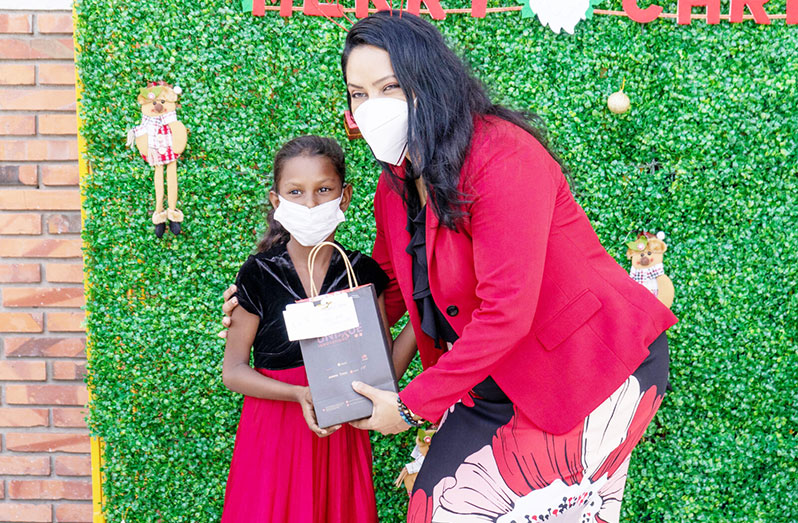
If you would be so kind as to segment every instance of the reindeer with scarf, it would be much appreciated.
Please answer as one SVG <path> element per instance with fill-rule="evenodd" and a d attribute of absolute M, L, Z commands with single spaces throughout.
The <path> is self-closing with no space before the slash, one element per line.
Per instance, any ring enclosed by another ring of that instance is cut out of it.
<path fill-rule="evenodd" d="M 633 279 L 647 288 L 664 304 L 670 308 L 674 300 L 675 290 L 672 282 L 669 277 L 665 274 L 663 260 L 667 246 L 664 241 L 665 235 L 662 231 L 655 235 L 647 232 L 639 232 L 636 239 L 627 243 L 626 257 L 633 263 L 629 273 Z"/>
<path fill-rule="evenodd" d="M 180 233 L 184 214 L 176 208 L 178 196 L 177 169 L 177 160 L 185 149 L 187 141 L 187 131 L 184 125 L 177 120 L 176 110 L 178 106 L 177 100 L 182 91 L 179 87 L 173 87 L 165 82 L 150 82 L 146 88 L 140 89 L 137 100 L 141 107 L 142 123 L 128 132 L 127 145 L 131 147 L 135 144 L 143 160 L 154 167 L 154 180 L 156 199 L 152 220 L 157 238 L 163 237 L 168 218 L 170 231 L 176 236 Z M 163 209 L 164 186 L 164 166 L 166 166 L 167 194 L 167 210 Z"/>

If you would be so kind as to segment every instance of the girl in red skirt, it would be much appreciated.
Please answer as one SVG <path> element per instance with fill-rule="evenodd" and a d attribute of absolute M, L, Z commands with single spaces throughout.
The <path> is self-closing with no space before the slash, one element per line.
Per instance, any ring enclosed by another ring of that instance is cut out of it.
<path fill-rule="evenodd" d="M 334 239 L 335 230 L 351 200 L 352 187 L 345 184 L 345 165 L 343 151 L 333 139 L 304 135 L 285 144 L 274 159 L 274 185 L 268 197 L 274 209 L 267 217 L 268 231 L 258 246 L 258 252 L 247 259 L 237 275 L 235 299 L 239 305 L 232 314 L 233 324 L 228 333 L 223 366 L 223 383 L 231 390 L 245 395 L 225 496 L 222 523 L 263 522 L 294 522 L 365 523 L 378 521 L 372 479 L 372 458 L 368 432 L 347 425 L 322 428 L 317 425 L 299 344 L 288 340 L 282 314 L 286 305 L 308 297 L 311 277 L 322 294 L 348 288 L 344 261 L 335 249 L 323 249 L 317 257 L 314 274 L 308 274 L 307 257 L 313 245 Z M 346 251 L 359 282 L 374 284 L 382 305 L 382 293 L 389 279 L 372 259 L 356 251 Z M 255 368 L 250 367 L 251 351 Z"/>

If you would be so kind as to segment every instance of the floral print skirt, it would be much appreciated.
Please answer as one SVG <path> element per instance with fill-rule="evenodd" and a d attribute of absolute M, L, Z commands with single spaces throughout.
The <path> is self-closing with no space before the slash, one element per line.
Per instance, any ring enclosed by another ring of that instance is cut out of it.
<path fill-rule="evenodd" d="M 530 523 L 534 522 L 617 523 L 631 454 L 661 403 L 667 385 L 669 361 L 667 340 L 664 332 L 649 346 L 650 354 L 635 372 L 608 398 L 568 433 L 560 435 L 546 433 L 532 423 L 515 407 L 490 377 L 475 387 L 466 399 L 457 403 L 448 411 L 435 435 L 414 486 L 408 510 L 408 522 L 417 523 Z"/>

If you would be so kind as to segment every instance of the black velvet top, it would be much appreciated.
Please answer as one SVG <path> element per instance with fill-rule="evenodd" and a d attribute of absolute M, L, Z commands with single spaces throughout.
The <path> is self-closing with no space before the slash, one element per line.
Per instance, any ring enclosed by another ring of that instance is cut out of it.
<path fill-rule="evenodd" d="M 265 252 L 250 256 L 240 268 L 236 281 L 238 302 L 244 309 L 261 318 L 253 344 L 254 367 L 272 370 L 282 370 L 303 365 L 299 342 L 293 342 L 288 339 L 282 312 L 287 305 L 307 297 L 287 250 L 284 242 Z M 387 276 L 373 259 L 361 253 L 345 249 L 360 285 L 374 284 L 378 296 L 383 293 L 389 281 Z M 319 291 L 322 294 L 349 288 L 345 265 L 338 251 L 334 250 L 324 281 Z"/>

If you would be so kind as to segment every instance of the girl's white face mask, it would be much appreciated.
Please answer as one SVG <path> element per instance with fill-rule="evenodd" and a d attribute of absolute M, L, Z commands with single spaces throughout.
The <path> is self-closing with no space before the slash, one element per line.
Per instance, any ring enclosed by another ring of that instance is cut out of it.
<path fill-rule="evenodd" d="M 394 98 L 380 97 L 367 100 L 354 111 L 353 117 L 361 133 L 377 159 L 393 165 L 401 165 L 407 151 L 408 119 L 408 107 L 406 101 Z"/>
<path fill-rule="evenodd" d="M 289 201 L 278 195 L 280 203 L 274 213 L 274 219 L 280 223 L 291 235 L 297 242 L 306 247 L 314 246 L 323 241 L 334 232 L 337 226 L 346 220 L 344 214 L 340 207 L 343 194 L 334 200 L 309 208 L 303 205 Z"/>

